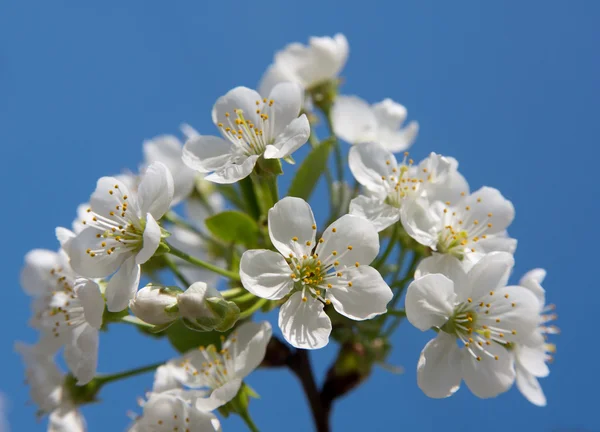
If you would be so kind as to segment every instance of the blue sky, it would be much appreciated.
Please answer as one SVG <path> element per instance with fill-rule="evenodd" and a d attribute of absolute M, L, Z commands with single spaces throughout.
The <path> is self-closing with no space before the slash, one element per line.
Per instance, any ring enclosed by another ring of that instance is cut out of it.
<path fill-rule="evenodd" d="M 551 375 L 542 382 L 550 403 L 544 410 L 531 405 L 514 389 L 494 400 L 479 401 L 464 388 L 449 400 L 429 400 L 416 386 L 415 369 L 420 350 L 431 335 L 422 333 L 405 322 L 394 337 L 395 347 L 389 361 L 407 369 L 403 376 L 376 370 L 368 383 L 335 405 L 333 430 L 378 430 L 519 431 L 600 431 L 600 419 L 596 413 L 599 347 L 593 336 L 596 308 L 600 301 L 597 278 L 599 193 L 597 171 L 600 100 L 600 60 L 598 56 L 600 3 L 594 1 L 460 2 L 285 2 L 275 0 L 254 2 L 168 2 L 133 0 L 125 2 L 25 1 L 0 4 L 0 175 L 5 199 L 0 216 L 3 229 L 2 267 L 4 300 L 0 349 L 0 389 L 9 400 L 12 431 L 46 430 L 35 419 L 23 381 L 23 369 L 12 347 L 14 340 L 35 341 L 35 333 L 26 327 L 30 300 L 19 290 L 18 277 L 23 255 L 33 247 L 55 249 L 54 227 L 69 224 L 79 203 L 87 199 L 98 177 L 138 167 L 142 140 L 163 133 L 176 133 L 179 123 L 187 121 L 203 133 L 215 133 L 209 113 L 215 99 L 236 85 L 255 86 L 275 51 L 292 41 L 306 41 L 309 36 L 345 32 L 350 43 L 350 60 L 344 71 L 344 94 L 358 94 L 373 103 L 389 96 L 407 106 L 410 118 L 420 121 L 421 133 L 411 152 L 417 161 L 431 151 L 454 156 L 474 190 L 483 184 L 499 188 L 515 204 L 517 217 L 509 232 L 519 240 L 514 280 L 532 267 L 546 267 L 549 273 L 545 283 L 549 301 L 557 304 L 561 334 L 557 339 L 558 350 Z M 248 381 L 262 396 L 250 408 L 262 431 L 304 431 L 312 429 L 310 414 L 295 379 L 284 371 L 258 371 Z M 169 358 L 174 353 L 165 341 L 144 340 L 133 328 L 115 327 L 101 337 L 100 372 L 113 372 Z M 83 408 L 92 432 L 125 430 L 127 410 L 136 408 L 136 398 L 151 386 L 149 375 L 104 388 L 101 403 Z M 314 354 L 317 373 L 322 375 L 335 350 L 331 347 Z M 224 430 L 240 430 L 239 419 L 226 419 Z"/>

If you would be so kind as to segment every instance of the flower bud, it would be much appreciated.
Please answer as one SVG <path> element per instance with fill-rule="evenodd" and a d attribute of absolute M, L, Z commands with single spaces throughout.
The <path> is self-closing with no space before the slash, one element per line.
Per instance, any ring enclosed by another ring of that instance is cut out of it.
<path fill-rule="evenodd" d="M 180 315 L 184 319 L 184 323 L 191 329 L 199 331 L 225 331 L 231 328 L 235 323 L 239 317 L 240 311 L 235 303 L 224 299 L 220 292 L 213 287 L 208 287 L 204 282 L 196 282 L 190 286 L 188 290 L 178 296 L 178 303 Z"/>
<path fill-rule="evenodd" d="M 177 297 L 182 291 L 175 287 L 168 287 L 148 285 L 137 292 L 135 298 L 130 301 L 129 307 L 136 316 L 142 320 L 150 324 L 159 325 L 165 324 L 178 318 L 179 314 L 177 306 Z"/>

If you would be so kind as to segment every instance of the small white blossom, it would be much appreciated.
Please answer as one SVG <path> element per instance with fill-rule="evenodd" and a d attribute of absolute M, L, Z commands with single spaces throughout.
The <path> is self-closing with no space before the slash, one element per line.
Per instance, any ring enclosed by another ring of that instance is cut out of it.
<path fill-rule="evenodd" d="M 515 344 L 514 351 L 515 357 L 516 382 L 518 390 L 532 403 L 539 406 L 546 406 L 546 398 L 537 378 L 549 376 L 550 371 L 546 363 L 552 360 L 552 355 L 556 350 L 555 345 L 547 342 L 546 335 L 559 333 L 557 328 L 547 323 L 556 319 L 555 313 L 548 313 L 554 310 L 554 305 L 545 306 L 545 292 L 541 285 L 547 273 L 544 269 L 534 269 L 525 274 L 521 279 L 519 285 L 529 290 L 539 299 L 539 319 L 538 326 L 531 338 L 521 344 Z"/>
<path fill-rule="evenodd" d="M 255 91 L 245 87 L 236 87 L 217 100 L 212 112 L 213 121 L 220 130 L 223 138 L 212 136 L 198 136 L 187 141 L 183 153 L 183 161 L 191 168 L 203 173 L 213 173 L 206 176 L 206 180 L 218 183 L 234 183 L 248 176 L 252 171 L 259 157 L 270 159 L 288 158 L 296 150 L 307 141 L 310 134 L 310 125 L 305 114 L 300 115 L 302 97 L 300 88 L 293 83 L 281 83 L 273 88 L 268 98 L 263 98 Z"/>
<path fill-rule="evenodd" d="M 404 127 L 402 127 L 407 115 L 406 108 L 390 99 L 385 99 L 378 103 L 371 105 L 357 96 L 337 96 L 332 111 L 332 119 L 334 132 L 340 138 L 351 144 L 357 144 L 373 142 L 379 144 L 387 150 L 394 153 L 406 150 L 412 145 L 417 135 L 419 127 L 417 121 L 412 121 Z"/>
<path fill-rule="evenodd" d="M 236 396 L 242 384 L 244 378 L 260 365 L 266 353 L 266 348 L 272 333 L 271 325 L 266 321 L 261 323 L 247 322 L 239 326 L 223 343 L 220 350 L 213 345 L 193 350 L 185 354 L 182 358 L 169 361 L 166 366 L 160 372 L 160 381 L 155 381 L 155 389 L 172 391 L 175 382 L 192 389 L 199 390 L 194 399 L 194 406 L 201 411 L 211 411 L 227 403 Z"/>
<path fill-rule="evenodd" d="M 434 398 L 450 397 L 459 387 L 462 379 L 473 393 L 480 398 L 494 397 L 510 388 L 515 378 L 513 344 L 527 341 L 533 333 L 538 321 L 538 301 L 532 293 L 518 286 L 505 286 L 514 265 L 513 255 L 505 252 L 494 252 L 484 256 L 467 274 L 460 265 L 445 268 L 445 274 L 437 273 L 439 267 L 426 260 L 420 264 L 415 280 L 409 285 L 405 302 L 407 318 L 414 326 L 423 331 L 438 327 L 438 336 L 427 344 L 421 354 L 417 369 L 419 386 L 427 396 Z"/>
<path fill-rule="evenodd" d="M 119 311 L 124 309 L 137 290 L 140 276 L 140 266 L 152 257 L 158 248 L 163 234 L 157 221 L 168 211 L 173 197 L 173 179 L 167 167 L 161 163 L 155 162 L 146 169 L 138 188 L 137 193 L 133 193 L 124 183 L 113 177 L 103 177 L 98 181 L 96 189 L 91 198 L 86 220 L 82 222 L 88 227 L 71 240 L 67 252 L 74 270 L 87 278 L 106 277 L 114 273 L 106 288 L 107 307 L 111 311 Z"/>
<path fill-rule="evenodd" d="M 182 291 L 152 284 L 144 287 L 137 291 L 134 298 L 129 303 L 129 307 L 134 315 L 147 323 L 155 325 L 162 325 L 173 321 L 179 318 L 179 312 L 175 307 L 177 304 L 177 297 Z"/>
<path fill-rule="evenodd" d="M 446 200 L 459 198 L 461 192 L 468 191 L 468 185 L 462 175 L 457 171 L 458 163 L 455 159 L 432 153 L 417 166 L 413 165 L 412 160 L 406 160 L 406 154 L 403 161 L 399 165 L 393 153 L 376 143 L 357 144 L 351 148 L 349 155 L 349 163 L 350 169 L 355 178 L 366 189 L 366 195 L 360 195 L 350 203 L 350 213 L 371 221 L 379 232 L 400 220 L 403 203 L 421 198 L 429 200 L 434 200 L 442 198 Z"/>
<path fill-rule="evenodd" d="M 268 250 L 249 250 L 242 255 L 240 266 L 240 277 L 245 288 L 257 296 L 273 300 L 281 299 L 289 295 L 288 299 L 280 308 L 279 325 L 286 340 L 292 345 L 299 348 L 316 349 L 326 345 L 332 328 L 330 319 L 324 311 L 324 304 L 331 304 L 342 315 L 355 320 L 365 320 L 386 312 L 386 306 L 392 297 L 392 292 L 377 270 L 369 266 L 379 252 L 379 240 L 377 232 L 371 224 L 356 216 L 346 215 L 331 224 L 323 233 L 320 239 L 316 239 L 317 227 L 310 205 L 300 198 L 286 197 L 277 203 L 268 213 L 269 234 L 273 244 L 279 253 Z"/>
<path fill-rule="evenodd" d="M 15 349 L 22 357 L 25 366 L 27 383 L 30 387 L 30 396 L 33 402 L 38 406 L 40 415 L 49 414 L 48 432 L 83 432 L 87 430 L 85 421 L 70 397 L 68 391 L 64 386 L 65 377 L 58 369 L 51 355 L 47 354 L 44 350 L 40 350 L 38 346 L 25 344 L 17 342 Z"/>
<path fill-rule="evenodd" d="M 259 93 L 263 95 L 269 94 L 278 83 L 285 82 L 292 82 L 297 84 L 305 90 L 330 80 L 336 79 L 346 63 L 349 51 L 348 41 L 343 34 L 337 34 L 333 37 L 311 37 L 308 46 L 297 43 L 288 44 L 283 50 L 276 53 L 274 57 L 274 62 L 270 65 L 261 80 Z"/>
<path fill-rule="evenodd" d="M 58 252 L 37 249 L 28 253 L 25 258 L 26 264 L 21 273 L 21 284 L 24 290 L 35 298 L 34 307 L 34 316 L 30 324 L 42 332 L 42 346 L 51 354 L 61 346 L 65 346 L 64 355 L 68 367 L 81 385 L 88 383 L 95 375 L 97 364 L 99 341 L 99 330 L 102 325 L 102 318 L 105 304 L 100 288 L 96 282 L 78 276 L 70 267 L 67 256 L 62 250 Z"/>
<path fill-rule="evenodd" d="M 455 201 L 449 199 L 445 202 L 422 199 L 414 200 L 401 208 L 401 219 L 403 227 L 412 238 L 424 245 L 445 256 L 447 260 L 461 260 L 466 270 L 473 264 L 487 253 L 495 251 L 514 253 L 517 244 L 516 240 L 508 237 L 506 230 L 514 218 L 514 208 L 511 202 L 502 196 L 498 190 L 490 187 L 484 187 L 470 194 L 465 194 Z"/>
<path fill-rule="evenodd" d="M 197 409 L 194 405 L 195 392 L 168 391 L 161 393 L 149 393 L 147 401 L 143 403 L 143 415 L 137 419 L 135 423 L 129 430 L 129 432 L 171 432 L 175 431 L 186 432 L 219 432 L 222 430 L 218 419 L 214 414 Z"/>

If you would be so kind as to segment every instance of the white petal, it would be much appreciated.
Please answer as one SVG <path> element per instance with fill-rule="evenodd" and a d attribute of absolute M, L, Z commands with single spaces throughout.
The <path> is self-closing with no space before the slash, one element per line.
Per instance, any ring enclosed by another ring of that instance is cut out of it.
<path fill-rule="evenodd" d="M 231 90 L 217 100 L 212 111 L 212 118 L 215 125 L 222 123 L 225 125 L 229 124 L 230 120 L 236 118 L 235 110 L 241 110 L 245 119 L 256 125 L 261 124 L 261 120 L 256 112 L 256 101 L 262 101 L 262 97 L 254 90 L 240 86 Z M 227 118 L 226 113 L 229 113 L 231 117 Z"/>
<path fill-rule="evenodd" d="M 216 417 L 211 413 L 200 410 L 190 405 L 180 394 L 185 396 L 185 393 L 175 391 L 171 391 L 166 393 L 155 393 L 151 394 L 148 400 L 144 405 L 144 416 L 137 422 L 140 432 L 153 431 L 183 431 L 187 429 L 190 432 L 199 432 L 218 431 L 220 427 Z M 161 424 L 160 429 L 156 429 L 158 424 Z"/>
<path fill-rule="evenodd" d="M 454 291 L 454 283 L 444 275 L 438 274 L 429 274 L 414 280 L 409 286 L 405 301 L 405 306 L 407 318 L 411 324 L 423 331 L 427 330 L 434 326 L 441 327 L 448 319 L 452 313 L 456 299 L 456 295 Z"/>
<path fill-rule="evenodd" d="M 235 360 L 235 373 L 236 377 L 243 379 L 259 366 L 264 358 L 266 352 L 266 348 L 272 335 L 272 330 L 271 326 L 266 320 L 260 323 L 252 322 L 247 322 L 238 327 L 235 331 L 235 342 L 231 342 L 237 345 Z"/>
<path fill-rule="evenodd" d="M 394 174 L 393 170 L 397 168 L 397 162 L 393 154 L 378 144 L 372 143 L 366 143 L 354 146 L 350 149 L 349 156 L 349 166 L 352 173 L 357 181 L 371 192 L 382 198 L 387 195 L 387 189 L 381 176 L 387 177 Z"/>
<path fill-rule="evenodd" d="M 205 180 L 221 184 L 229 184 L 234 183 L 248 176 L 253 170 L 259 155 L 252 155 L 244 159 L 241 164 L 228 163 L 213 173 L 206 176 Z"/>
<path fill-rule="evenodd" d="M 131 257 L 125 261 L 118 271 L 114 274 L 108 283 L 105 294 L 106 296 L 108 310 L 112 312 L 117 312 L 123 310 L 128 306 L 129 300 L 134 297 L 139 284 L 140 274 L 140 266 L 135 263 L 135 257 Z"/>
<path fill-rule="evenodd" d="M 538 345 L 533 347 L 522 345 L 517 345 L 515 351 L 515 356 L 518 364 L 528 372 L 536 377 L 545 377 L 549 375 L 550 371 L 546 362 L 546 358 L 545 341 Z"/>
<path fill-rule="evenodd" d="M 291 252 L 298 257 L 305 255 L 309 255 L 315 244 L 316 227 L 313 213 L 309 204 L 302 199 L 293 197 L 285 197 L 273 206 L 268 213 L 268 227 L 271 240 L 276 249 L 287 258 Z"/>
<path fill-rule="evenodd" d="M 49 416 L 47 432 L 86 432 L 87 430 L 85 419 L 75 407 L 67 406 L 63 406 L 55 410 Z"/>
<path fill-rule="evenodd" d="M 155 373 L 153 385 L 152 392 L 156 393 L 160 393 L 172 390 L 181 388 L 180 380 L 178 379 L 180 375 L 180 369 L 174 367 L 169 363 L 158 367 Z"/>
<path fill-rule="evenodd" d="M 332 328 L 331 321 L 327 315 L 323 310 L 324 306 L 321 302 L 309 296 L 306 297 L 308 301 L 303 301 L 303 297 L 301 292 L 296 292 L 281 306 L 279 316 L 279 326 L 286 341 L 296 348 L 307 349 L 318 349 L 327 345 Z"/>
<path fill-rule="evenodd" d="M 458 161 L 451 157 L 443 156 L 432 153 L 429 157 L 419 164 L 419 168 L 422 169 L 421 163 L 426 162 L 427 164 L 428 172 L 435 175 L 431 182 L 426 184 L 427 192 L 427 198 L 431 201 L 438 201 L 455 203 L 462 199 L 463 194 L 468 195 L 470 190 L 469 185 L 464 176 L 457 171 L 458 165 Z M 444 161 L 446 166 L 445 172 L 441 172 L 439 163 Z M 431 157 L 435 154 L 435 159 Z M 437 158 L 437 163 L 434 162 Z"/>
<path fill-rule="evenodd" d="M 195 406 L 198 410 L 206 412 L 211 411 L 226 404 L 236 396 L 242 383 L 241 379 L 236 378 L 213 390 L 208 398 L 199 398 L 195 400 Z"/>
<path fill-rule="evenodd" d="M 368 266 L 351 267 L 343 272 L 344 276 L 338 283 L 333 284 L 332 288 L 327 291 L 330 295 L 328 297 L 331 301 L 335 309 L 341 314 L 349 318 L 356 320 L 365 320 L 384 313 L 387 311 L 387 305 L 393 296 L 391 289 L 383 279 L 377 270 Z M 349 281 L 353 286 L 347 285 Z"/>
<path fill-rule="evenodd" d="M 457 301 L 460 302 L 466 301 L 470 293 L 470 288 L 468 284 L 467 274 L 461 262 L 455 257 L 445 254 L 434 253 L 434 254 L 422 260 L 419 264 L 413 278 L 417 279 L 427 274 L 433 274 L 438 273 L 443 275 L 453 281 L 454 285 L 454 291 L 457 295 Z"/>
<path fill-rule="evenodd" d="M 515 377 L 515 373 L 513 365 L 514 361 L 514 356 L 503 347 L 495 343 L 486 347 L 486 351 L 492 355 L 490 356 L 483 354 L 479 355 L 482 360 L 479 361 L 465 349 L 462 350 L 462 371 L 463 379 L 473 394 L 480 398 L 489 398 L 494 397 L 508 390 L 513 384 Z M 498 356 L 497 360 L 492 356 Z"/>
<path fill-rule="evenodd" d="M 392 131 L 385 129 L 379 128 L 379 132 L 376 141 L 390 151 L 396 153 L 404 151 L 411 147 L 417 137 L 419 129 L 419 125 L 416 121 L 412 121 L 404 128 L 398 131 Z"/>
<path fill-rule="evenodd" d="M 290 82 L 285 82 L 275 85 L 268 96 L 268 100 L 273 100 L 273 104 L 269 107 L 270 117 L 270 121 L 274 121 L 273 128 L 273 133 L 272 137 L 275 137 L 282 133 L 288 125 L 298 118 L 301 108 L 303 100 L 303 92 L 301 87 L 297 84 Z"/>
<path fill-rule="evenodd" d="M 404 122 L 407 116 L 407 111 L 404 106 L 388 98 L 374 104 L 372 108 L 378 127 L 384 129 L 391 131 L 397 131 Z"/>
<path fill-rule="evenodd" d="M 464 199 L 459 203 L 460 207 L 464 207 L 468 206 L 472 209 L 468 213 L 470 220 L 475 220 L 484 221 L 493 225 L 485 231 L 486 234 L 492 234 L 502 232 L 511 224 L 515 214 L 514 208 L 511 202 L 502 196 L 502 194 L 496 189 L 488 187 L 482 187 Z"/>
<path fill-rule="evenodd" d="M 56 237 L 60 244 L 62 248 L 66 250 L 68 249 L 68 245 L 73 238 L 77 235 L 72 231 L 66 228 L 62 227 L 57 227 L 55 230 Z M 80 226 L 85 227 L 84 224 Z M 84 229 L 81 228 L 80 232 Z"/>
<path fill-rule="evenodd" d="M 173 177 L 167 166 L 160 162 L 154 162 L 145 170 L 138 188 L 138 197 L 140 209 L 143 215 L 149 213 L 157 220 L 161 218 L 169 209 L 173 199 L 174 189 Z"/>
<path fill-rule="evenodd" d="M 78 299 L 81 303 L 84 310 L 84 315 L 87 322 L 96 329 L 100 329 L 102 325 L 102 320 L 105 304 L 102 294 L 98 285 L 96 282 L 86 279 L 77 279 L 74 289 Z"/>
<path fill-rule="evenodd" d="M 261 78 L 259 86 L 259 92 L 262 96 L 267 97 L 275 86 L 279 83 L 286 82 L 293 82 L 300 83 L 295 74 L 291 71 L 280 64 L 271 64 L 267 69 Z"/>
<path fill-rule="evenodd" d="M 99 337 L 98 330 L 87 324 L 83 324 L 76 327 L 72 333 L 71 339 L 65 347 L 64 354 L 65 360 L 69 369 L 78 380 L 78 385 L 84 385 L 91 381 L 94 377 L 96 372 L 98 356 Z"/>
<path fill-rule="evenodd" d="M 136 264 L 142 264 L 149 260 L 154 254 L 158 248 L 161 240 L 161 228 L 153 217 L 151 213 L 146 214 L 146 226 L 143 233 L 143 245 L 141 249 L 137 254 L 135 258 Z"/>
<path fill-rule="evenodd" d="M 379 251 L 379 237 L 376 229 L 371 223 L 357 216 L 347 214 L 332 223 L 323 233 L 322 238 L 324 242 L 317 245 L 316 252 L 321 259 L 326 259 L 331 256 L 336 252 L 335 258 L 341 264 L 335 267 L 341 268 L 345 266 L 355 266 L 356 262 L 363 265 L 368 265 L 375 259 Z"/>
<path fill-rule="evenodd" d="M 287 157 L 296 151 L 300 147 L 307 142 L 310 135 L 310 124 L 305 114 L 302 114 L 301 116 L 295 119 L 286 126 L 282 133 L 278 135 L 272 145 L 267 145 L 264 154 L 264 159 L 275 159 Z"/>
<path fill-rule="evenodd" d="M 122 204 L 122 196 L 128 195 L 128 213 L 134 214 L 140 217 L 139 206 L 136 198 L 136 194 L 132 194 L 130 188 L 120 178 L 114 177 L 102 177 L 97 182 L 96 188 L 90 199 L 90 208 L 96 213 L 111 219 L 110 213 L 115 209 L 115 206 Z M 116 185 L 120 193 L 111 193 L 108 191 L 114 191 Z"/>
<path fill-rule="evenodd" d="M 545 305 L 545 291 L 541 285 L 546 276 L 546 271 L 541 268 L 536 268 L 526 273 L 519 281 L 519 285 L 531 291 L 535 295 L 542 306 Z"/>
<path fill-rule="evenodd" d="M 71 242 L 68 252 L 72 268 L 79 274 L 86 277 L 94 278 L 105 277 L 110 275 L 115 272 L 130 255 L 129 253 L 114 253 L 110 255 L 106 254 L 97 255 L 93 257 L 85 252 L 89 249 L 101 249 L 102 238 L 97 238 L 97 234 L 102 233 L 101 231 L 95 228 L 89 227 L 84 230 L 75 237 Z"/>
<path fill-rule="evenodd" d="M 539 382 L 535 376 L 529 372 L 518 363 L 515 365 L 516 371 L 516 381 L 517 387 L 526 399 L 536 406 L 546 406 L 547 403 L 546 398 Z"/>
<path fill-rule="evenodd" d="M 400 210 L 401 219 L 402 225 L 407 233 L 414 239 L 425 246 L 435 248 L 438 241 L 438 235 L 443 226 L 443 222 L 438 213 L 436 205 L 431 205 L 426 199 L 415 199 L 404 202 Z"/>
<path fill-rule="evenodd" d="M 199 136 L 189 139 L 185 144 L 182 155 L 183 162 L 191 169 L 204 173 L 222 169 L 230 161 L 234 148 L 230 142 L 221 138 L 213 136 Z"/>
<path fill-rule="evenodd" d="M 417 368 L 417 380 L 419 388 L 429 397 L 434 398 L 443 398 L 448 397 L 455 393 L 459 388 L 461 380 L 461 354 L 454 337 L 441 331 L 436 338 L 429 341 L 424 348 L 421 354 Z"/>
<path fill-rule="evenodd" d="M 480 239 L 477 244 L 477 252 L 488 253 L 498 251 L 508 252 L 514 254 L 516 250 L 517 244 L 517 240 L 509 237 L 505 231 L 500 233 L 489 235 L 484 239 Z"/>
<path fill-rule="evenodd" d="M 20 284 L 24 291 L 29 295 L 35 296 L 45 294 L 49 292 L 53 285 L 50 272 L 54 268 L 58 267 L 59 257 L 57 252 L 41 249 L 34 249 L 26 254 L 25 259 L 25 265 L 20 274 Z"/>
<path fill-rule="evenodd" d="M 281 254 L 267 250 L 247 250 L 242 256 L 240 263 L 240 276 L 243 286 L 254 295 L 271 300 L 277 300 L 282 298 L 290 292 L 294 285 L 294 281 L 290 276 L 292 272 L 289 266 Z"/>
<path fill-rule="evenodd" d="M 361 217 L 370 221 L 379 232 L 392 225 L 400 219 L 400 210 L 385 203 L 384 200 L 376 196 L 359 195 L 350 202 L 350 214 Z"/>
<path fill-rule="evenodd" d="M 489 292 L 505 286 L 510 276 L 514 263 L 514 259 L 511 254 L 504 252 L 493 252 L 483 257 L 468 273 L 468 281 L 470 288 L 470 293 L 465 293 L 475 299 L 485 296 Z"/>
<path fill-rule="evenodd" d="M 365 143 L 374 141 L 377 135 L 377 131 L 378 125 L 374 114 L 370 106 L 367 102 L 356 96 L 337 96 L 331 113 L 334 133 L 340 138 L 349 143 L 354 144 Z"/>

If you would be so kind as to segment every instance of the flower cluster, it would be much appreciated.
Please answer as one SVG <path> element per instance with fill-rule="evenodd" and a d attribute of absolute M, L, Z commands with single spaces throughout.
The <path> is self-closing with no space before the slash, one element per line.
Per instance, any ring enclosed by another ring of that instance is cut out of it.
<path fill-rule="evenodd" d="M 438 334 L 424 347 L 417 365 L 418 385 L 431 398 L 449 397 L 463 382 L 479 398 L 495 397 L 515 384 L 526 398 L 538 406 L 547 402 L 537 378 L 545 377 L 554 347 L 546 338 L 559 330 L 548 323 L 556 318 L 541 286 L 546 271 L 532 270 L 516 285 L 509 285 L 517 242 L 506 233 L 515 216 L 514 205 L 495 188 L 484 186 L 472 193 L 454 158 L 433 153 L 416 164 L 406 151 L 417 139 L 418 122 L 407 122 L 407 108 L 388 98 L 372 105 L 357 96 L 339 95 L 341 73 L 350 51 L 345 36 L 311 38 L 308 45 L 292 44 L 276 54 L 257 91 L 237 86 L 215 101 L 211 117 L 221 136 L 201 135 L 188 125 L 182 126 L 185 142 L 167 134 L 144 142 L 140 172 L 101 177 L 88 201 L 78 206 L 72 229 L 56 228 L 59 251 L 36 249 L 26 255 L 20 285 L 33 299 L 31 326 L 40 332 L 36 345 L 16 345 L 27 367 L 27 380 L 40 415 L 49 414 L 49 431 L 82 432 L 86 427 L 78 406 L 95 401 L 98 390 L 112 381 L 156 369 L 154 385 L 141 404 L 143 412 L 134 416 L 130 431 L 221 431 L 221 424 L 215 413 L 239 415 L 251 430 L 257 430 L 249 413 L 249 400 L 257 395 L 244 380 L 257 366 L 288 366 L 305 381 L 314 379 L 297 363 L 304 350 L 325 348 L 332 339 L 341 344 L 337 360 L 349 365 L 344 377 L 357 376 L 335 398 L 366 380 L 374 363 L 384 364 L 393 341 L 389 338 L 403 317 L 421 331 L 433 330 Z M 167 337 L 182 356 L 161 363 L 112 375 L 97 374 L 100 331 L 113 330 L 113 323 L 128 323 L 156 337 Z M 278 179 L 283 173 L 281 159 L 294 165 L 293 153 L 304 145 L 311 147 L 305 160 L 299 163 L 286 196 L 279 194 Z M 310 205 L 308 201 L 322 175 L 330 195 Z M 276 334 L 268 321 L 252 321 L 257 312 L 278 311 Z M 353 190 L 345 181 L 343 141 L 348 142 L 348 166 L 357 184 Z M 60 373 L 53 360 L 61 348 L 69 374 Z M 319 115 L 328 127 L 328 138 L 319 141 Z M 337 368 L 331 367 L 326 380 L 336 380 Z M 328 210 L 324 225 L 314 216 Z M 327 162 L 332 153 L 337 179 Z"/>

